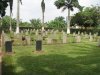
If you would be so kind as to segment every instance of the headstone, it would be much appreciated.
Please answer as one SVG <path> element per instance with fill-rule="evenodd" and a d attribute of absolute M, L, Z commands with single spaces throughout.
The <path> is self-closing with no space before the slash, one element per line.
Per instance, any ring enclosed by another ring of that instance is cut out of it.
<path fill-rule="evenodd" d="M 23 32 L 25 31 L 21 30 L 21 34 L 25 33 Z"/>
<path fill-rule="evenodd" d="M 93 41 L 93 37 L 94 36 L 90 35 L 89 40 L 91 43 Z"/>
<path fill-rule="evenodd" d="M 81 32 L 81 36 L 84 36 L 84 34 L 85 33 Z"/>
<path fill-rule="evenodd" d="M 89 36 L 89 41 L 92 42 L 93 41 L 93 37 L 90 31 Z"/>
<path fill-rule="evenodd" d="M 31 40 L 30 36 L 26 36 L 26 43 L 27 45 L 31 45 Z"/>
<path fill-rule="evenodd" d="M 52 38 L 52 33 L 49 33 L 47 39 L 47 44 L 52 44 L 52 40 L 53 36 Z"/>
<path fill-rule="evenodd" d="M 47 39 L 47 44 L 52 44 L 52 40 L 49 36 Z"/>
<path fill-rule="evenodd" d="M 80 35 L 80 31 L 78 31 L 78 35 Z"/>
<path fill-rule="evenodd" d="M 22 34 L 20 33 L 18 34 L 14 34 L 14 40 L 13 45 L 21 45 L 22 43 Z"/>
<path fill-rule="evenodd" d="M 97 42 L 98 40 L 98 33 L 96 33 L 92 36 L 94 37 L 94 41 Z"/>
<path fill-rule="evenodd" d="M 27 31 L 26 29 L 25 35 L 28 35 L 29 33 L 28 29 Z"/>
<path fill-rule="evenodd" d="M 81 38 L 80 35 L 76 35 L 76 43 L 80 43 L 81 42 Z"/>
<path fill-rule="evenodd" d="M 48 35 L 48 31 L 45 31 L 45 35 L 47 36 Z"/>
<path fill-rule="evenodd" d="M 46 36 L 46 31 L 44 31 L 46 30 L 42 31 L 42 35 L 44 41 Z"/>
<path fill-rule="evenodd" d="M 100 36 L 98 39 L 98 45 L 100 48 Z"/>
<path fill-rule="evenodd" d="M 38 32 L 36 36 L 36 40 L 42 40 L 42 33 L 40 32 Z"/>
<path fill-rule="evenodd" d="M 57 31 L 55 31 L 51 34 L 53 34 L 52 37 L 54 45 L 55 44 L 57 43 L 58 36 L 57 35 Z"/>
<path fill-rule="evenodd" d="M 67 43 L 67 35 L 63 30 L 62 33 L 63 34 L 62 37 L 62 43 Z"/>
<path fill-rule="evenodd" d="M 39 33 L 39 30 L 37 29 L 35 32 L 36 37 Z"/>
<path fill-rule="evenodd" d="M 4 41 L 11 41 L 11 38 L 6 34 L 4 34 Z"/>
<path fill-rule="evenodd" d="M 73 32 L 73 37 L 77 35 L 75 34 L 77 33 Z"/>
<path fill-rule="evenodd" d="M 26 39 L 25 35 L 22 35 L 22 45 L 26 45 Z"/>
<path fill-rule="evenodd" d="M 89 37 L 87 33 L 85 33 L 85 39 L 88 39 Z"/>

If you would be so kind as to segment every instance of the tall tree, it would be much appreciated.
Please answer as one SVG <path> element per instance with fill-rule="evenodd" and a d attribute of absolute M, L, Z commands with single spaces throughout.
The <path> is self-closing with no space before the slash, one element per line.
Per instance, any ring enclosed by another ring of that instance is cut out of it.
<path fill-rule="evenodd" d="M 19 33 L 19 27 L 20 15 L 20 1 L 22 5 L 22 0 L 17 0 L 17 21 L 16 30 L 16 34 Z"/>
<path fill-rule="evenodd" d="M 70 10 L 74 11 L 73 10 L 73 7 L 80 8 L 78 9 L 82 10 L 82 8 L 79 4 L 78 0 L 56 0 L 54 4 L 55 4 L 55 6 L 59 9 L 63 7 L 63 11 L 62 9 L 63 12 L 67 7 L 68 9 L 68 15 L 67 28 L 67 34 L 70 34 L 70 19 L 71 21 L 70 16 Z"/>
<path fill-rule="evenodd" d="M 13 0 L 9 0 L 10 10 L 10 18 L 11 16 L 10 21 L 10 29 L 8 30 L 12 31 L 12 25 L 11 23 L 12 19 L 11 21 L 12 15 L 12 10 L 13 4 Z"/>
<path fill-rule="evenodd" d="M 44 0 L 42 0 L 41 4 L 42 12 L 42 31 L 44 31 L 44 18 L 45 8 L 45 4 Z"/>

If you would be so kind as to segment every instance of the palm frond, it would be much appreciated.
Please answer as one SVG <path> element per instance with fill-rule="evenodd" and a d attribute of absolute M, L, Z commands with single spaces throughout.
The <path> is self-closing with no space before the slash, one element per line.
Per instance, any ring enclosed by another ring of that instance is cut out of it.
<path fill-rule="evenodd" d="M 62 10 L 63 11 L 68 7 L 64 6 Z"/>
<path fill-rule="evenodd" d="M 67 5 L 68 4 L 71 4 L 72 2 L 72 0 L 66 0 Z"/>
<path fill-rule="evenodd" d="M 22 0 L 20 0 L 21 5 L 22 4 Z"/>

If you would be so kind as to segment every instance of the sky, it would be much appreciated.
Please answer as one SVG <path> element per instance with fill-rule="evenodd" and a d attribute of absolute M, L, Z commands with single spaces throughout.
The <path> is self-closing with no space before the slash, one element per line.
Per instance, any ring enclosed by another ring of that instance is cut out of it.
<path fill-rule="evenodd" d="M 20 20 L 25 21 L 23 22 L 27 21 L 28 22 L 32 19 L 42 19 L 41 3 L 42 0 L 22 0 L 22 5 L 20 5 Z M 63 13 L 61 9 L 57 9 L 55 5 L 54 6 L 54 2 L 57 0 L 45 0 L 45 7 L 46 5 L 45 14 L 45 22 L 47 22 L 54 19 L 56 17 L 61 16 L 66 17 L 67 15 L 67 11 L 66 9 Z M 89 7 L 92 5 L 98 5 L 96 4 L 100 5 L 100 0 L 79 0 L 79 4 L 82 6 Z M 17 2 L 17 0 L 14 0 L 13 13 L 13 18 L 16 18 Z M 79 11 L 76 9 L 75 8 L 73 12 L 71 12 L 71 15 L 73 15 Z M 10 13 L 9 9 L 10 11 L 9 6 L 6 10 L 7 14 L 6 12 L 6 15 L 9 15 L 9 11 Z"/>

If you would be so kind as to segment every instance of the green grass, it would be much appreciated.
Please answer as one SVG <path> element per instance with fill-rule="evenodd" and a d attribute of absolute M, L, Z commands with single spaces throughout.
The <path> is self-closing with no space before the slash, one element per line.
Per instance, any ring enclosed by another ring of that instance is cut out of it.
<path fill-rule="evenodd" d="M 61 44 L 45 45 L 43 45 L 43 51 L 41 52 L 35 52 L 35 45 L 31 46 L 13 46 L 13 51 L 17 52 L 16 53 L 12 55 L 13 65 L 15 67 L 14 70 L 15 74 L 12 75 L 100 75 L 100 47 L 96 47 L 96 43 L 94 42 L 84 42 L 82 43 L 77 43 Z M 13 74 L 8 74 L 11 75 Z"/>

